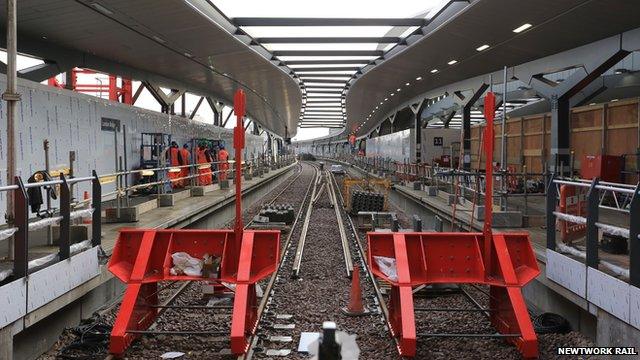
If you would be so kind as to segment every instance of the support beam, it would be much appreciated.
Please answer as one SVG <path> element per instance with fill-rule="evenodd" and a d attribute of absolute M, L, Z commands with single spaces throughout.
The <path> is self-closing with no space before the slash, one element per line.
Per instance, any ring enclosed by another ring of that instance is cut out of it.
<path fill-rule="evenodd" d="M 341 66 L 339 67 L 312 67 L 296 68 L 292 69 L 297 72 L 295 73 L 310 72 L 317 72 L 338 71 L 355 71 L 360 70 L 360 66 Z"/>
<path fill-rule="evenodd" d="M 132 97 L 132 105 L 134 105 L 141 94 L 145 87 L 146 86 L 142 83 L 140 83 L 140 84 Z"/>
<path fill-rule="evenodd" d="M 549 100 L 551 104 L 551 129 L 550 159 L 548 159 L 553 171 L 557 173 L 561 168 L 570 171 L 570 119 L 571 99 L 597 79 L 605 72 L 628 55 L 629 51 L 624 50 L 614 44 L 614 48 L 604 48 L 599 52 L 589 57 L 575 60 L 585 64 L 579 68 L 570 76 L 560 83 L 545 78 L 546 73 L 531 74 L 529 84 L 535 90 Z"/>
<path fill-rule="evenodd" d="M 272 51 L 272 54 L 277 57 L 280 56 L 373 56 L 377 57 L 383 55 L 383 51 L 379 50 L 281 50 L 277 51 Z"/>
<path fill-rule="evenodd" d="M 471 169 L 471 110 L 474 105 L 489 87 L 489 85 L 483 82 L 474 89 L 472 89 L 461 91 L 457 91 L 453 94 L 455 103 L 461 107 L 462 122 L 463 140 L 462 149 L 463 147 L 463 157 L 462 162 L 463 166 L 463 170 L 470 171 Z"/>
<path fill-rule="evenodd" d="M 233 109 L 232 111 L 231 109 L 225 120 L 222 124 L 222 125 L 220 126 L 224 128 L 229 120 L 233 113 Z"/>
<path fill-rule="evenodd" d="M 421 18 L 287 18 L 267 17 L 269 18 L 249 17 L 239 17 L 232 20 L 235 25 L 240 27 L 245 26 L 406 26 L 425 26 L 428 20 Z"/>
<path fill-rule="evenodd" d="M 423 99 L 415 106 L 410 106 L 412 113 L 412 121 L 414 125 L 415 138 L 415 161 L 421 164 L 421 149 L 422 129 L 421 122 L 422 112 L 427 108 L 428 104 L 428 100 Z"/>
<path fill-rule="evenodd" d="M 195 107 L 189 116 L 189 119 L 193 119 L 197 113 L 198 110 L 202 103 L 205 98 L 206 97 L 201 96 L 197 103 Z"/>
<path fill-rule="evenodd" d="M 265 37 L 261 38 L 256 38 L 255 41 L 262 44 L 309 44 L 346 43 L 396 43 L 401 41 L 401 38 L 397 37 Z"/>
<path fill-rule="evenodd" d="M 363 66 L 372 62 L 372 60 L 365 60 L 360 59 L 358 60 L 292 60 L 284 62 L 288 65 L 325 65 L 334 64 L 338 65 L 342 64 L 347 65 L 354 64 L 363 65 Z"/>
<path fill-rule="evenodd" d="M 68 71 L 74 67 L 72 64 L 66 64 L 62 65 L 56 62 L 52 61 L 45 61 L 44 63 L 32 66 L 18 71 L 18 76 L 25 79 L 36 82 L 41 82 L 57 75 L 64 72 Z"/>

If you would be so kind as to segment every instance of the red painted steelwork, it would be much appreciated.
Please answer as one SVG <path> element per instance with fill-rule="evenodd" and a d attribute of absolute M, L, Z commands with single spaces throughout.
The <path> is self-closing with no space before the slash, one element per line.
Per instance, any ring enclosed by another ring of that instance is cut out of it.
<path fill-rule="evenodd" d="M 122 281 L 128 284 L 122 303 L 111 334 L 109 352 L 117 356 L 122 356 L 130 344 L 138 335 L 130 331 L 137 330 L 146 330 L 154 321 L 158 314 L 158 298 L 157 294 L 159 281 L 184 281 L 201 280 L 216 284 L 224 282 L 235 284 L 235 290 L 231 331 L 231 351 L 239 356 L 249 350 L 248 337 L 255 332 L 257 324 L 257 300 L 255 290 L 255 283 L 267 277 L 277 269 L 280 247 L 280 232 L 269 230 L 244 230 L 242 221 L 241 192 L 242 166 L 236 166 L 236 211 L 235 226 L 233 230 L 125 229 L 121 230 L 108 266 L 110 271 Z M 202 259 L 205 254 L 221 259 L 219 272 L 208 279 L 201 276 L 171 275 L 170 270 L 173 265 L 172 254 L 182 251 L 197 259 Z M 240 90 L 236 95 L 236 106 L 237 124 L 234 135 L 234 144 L 236 155 L 236 164 L 241 164 L 241 156 L 244 145 L 244 129 L 242 122 L 245 106 L 244 93 Z"/>
<path fill-rule="evenodd" d="M 398 342 L 399 351 L 402 356 L 411 357 L 416 355 L 417 339 L 413 301 L 412 287 L 438 283 L 481 284 L 490 286 L 490 321 L 499 333 L 520 336 L 506 337 L 507 341 L 514 343 L 525 358 L 538 358 L 538 342 L 521 291 L 522 287 L 538 275 L 539 271 L 528 233 L 492 233 L 492 181 L 493 123 L 495 100 L 493 93 L 488 93 L 485 103 L 487 125 L 484 136 L 487 169 L 486 177 L 485 220 L 482 233 L 381 233 L 371 232 L 367 234 L 368 244 L 368 265 L 375 276 L 391 284 L 391 292 L 388 306 L 390 327 Z M 395 259 L 396 276 L 392 277 L 379 266 L 375 257 Z"/>

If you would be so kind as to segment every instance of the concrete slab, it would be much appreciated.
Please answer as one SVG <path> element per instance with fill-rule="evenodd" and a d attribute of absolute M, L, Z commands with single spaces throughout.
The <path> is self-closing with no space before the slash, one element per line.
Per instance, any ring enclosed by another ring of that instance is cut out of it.
<path fill-rule="evenodd" d="M 425 186 L 425 191 L 427 196 L 437 196 L 438 194 L 438 188 L 435 186 Z"/>
<path fill-rule="evenodd" d="M 175 202 L 174 198 L 174 194 L 160 194 L 158 197 L 158 203 L 160 207 L 167 207 L 174 206 Z"/>
<path fill-rule="evenodd" d="M 105 210 L 106 219 L 105 219 L 107 223 L 132 222 L 137 222 L 139 218 L 140 212 L 138 205 L 133 207 L 128 207 L 120 208 L 118 213 L 118 209 L 114 208 L 109 208 Z M 152 201 L 157 204 L 157 199 Z"/>

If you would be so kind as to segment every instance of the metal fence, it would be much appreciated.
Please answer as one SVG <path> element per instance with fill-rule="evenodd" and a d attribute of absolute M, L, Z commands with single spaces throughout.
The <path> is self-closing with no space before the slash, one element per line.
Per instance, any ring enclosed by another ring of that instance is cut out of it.
<path fill-rule="evenodd" d="M 68 259 L 72 254 L 97 246 L 101 246 L 102 201 L 106 199 L 115 199 L 117 208 L 129 206 L 130 194 L 140 187 L 157 186 L 159 193 L 164 193 L 163 186 L 179 180 L 189 180 L 192 186 L 197 183 L 193 180 L 198 177 L 198 168 L 204 165 L 211 166 L 220 165 L 222 161 L 214 161 L 209 163 L 193 164 L 173 167 L 165 166 L 150 169 L 130 170 L 100 175 L 93 171 L 90 177 L 67 178 L 63 173 L 57 180 L 25 183 L 21 177 L 15 177 L 15 185 L 0 187 L 0 192 L 12 192 L 14 197 L 14 218 L 7 228 L 0 230 L 0 241 L 13 239 L 9 248 L 10 255 L 13 259 L 13 268 L 9 271 L 0 272 L 0 283 L 10 276 L 14 280 L 27 276 L 33 269 Z M 60 226 L 57 252 L 39 259 L 29 260 L 29 232 L 43 228 L 47 228 L 54 225 Z M 28 190 L 37 187 L 40 191 L 48 187 L 59 187 L 59 210 L 48 213 L 46 217 L 34 221 L 30 219 L 30 204 Z M 256 171 L 261 175 L 265 167 L 277 168 L 292 163 L 294 159 L 294 155 L 282 155 L 275 158 L 267 157 L 256 157 L 242 163 L 243 170 L 253 175 Z M 91 216 L 91 238 L 71 245 L 71 229 L 72 221 Z M 152 171 L 157 174 L 163 174 L 165 179 L 143 184 L 129 185 L 127 178 L 133 174 L 138 174 L 144 171 Z M 90 181 L 92 190 L 90 198 L 77 201 L 71 195 L 72 185 Z M 167 172 L 184 168 L 190 168 L 188 176 L 170 179 Z M 108 179 L 116 182 L 116 190 L 103 194 L 101 181 Z M 223 172 L 234 173 L 236 164 L 231 160 L 229 170 L 212 170 L 210 174 L 219 174 Z"/>

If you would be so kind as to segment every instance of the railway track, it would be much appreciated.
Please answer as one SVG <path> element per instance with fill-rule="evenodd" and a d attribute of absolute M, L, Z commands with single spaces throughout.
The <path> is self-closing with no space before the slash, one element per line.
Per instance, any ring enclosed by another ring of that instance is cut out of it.
<path fill-rule="evenodd" d="M 147 358 L 151 353 L 159 355 L 175 346 L 176 342 L 180 343 L 179 347 L 181 352 L 185 352 L 193 358 L 235 358 L 229 351 L 228 337 L 232 306 L 232 287 L 228 298 L 218 298 L 219 304 L 213 304 L 211 300 L 202 296 L 202 291 L 197 283 L 205 283 L 200 281 L 192 281 L 171 296 L 173 305 L 164 307 L 166 311 L 159 316 L 150 330 L 140 333 L 146 336 L 132 346 L 127 353 L 127 359 L 140 359 Z M 315 174 L 310 170 L 311 166 L 307 164 L 299 164 L 298 170 L 283 188 L 277 188 L 261 202 L 247 211 L 243 214 L 246 224 L 245 228 L 252 227 L 253 219 L 263 205 L 269 205 L 279 202 L 292 204 L 299 215 L 308 197 L 309 189 L 315 180 Z M 276 273 L 273 276 L 259 284 L 262 294 L 258 309 L 258 317 L 260 318 L 267 301 Z M 281 247 L 286 248 L 296 223 L 294 223 Z"/>
<path fill-rule="evenodd" d="M 322 171 L 312 190 L 314 201 L 307 205 L 307 217 L 301 220 L 307 226 L 301 226 L 297 244 L 293 245 L 295 235 L 289 248 L 285 251 L 269 302 L 258 328 L 254 344 L 245 359 L 282 357 L 289 359 L 309 358 L 307 354 L 297 352 L 298 343 L 302 332 L 321 332 L 322 321 L 336 321 L 339 331 L 358 335 L 358 345 L 368 359 L 389 359 L 395 357 L 395 347 L 386 327 L 375 291 L 375 286 L 370 279 L 349 218 L 344 211 L 334 179 L 328 171 Z M 359 264 L 364 303 L 370 314 L 362 317 L 350 317 L 341 311 L 348 303 L 354 264 Z"/>

